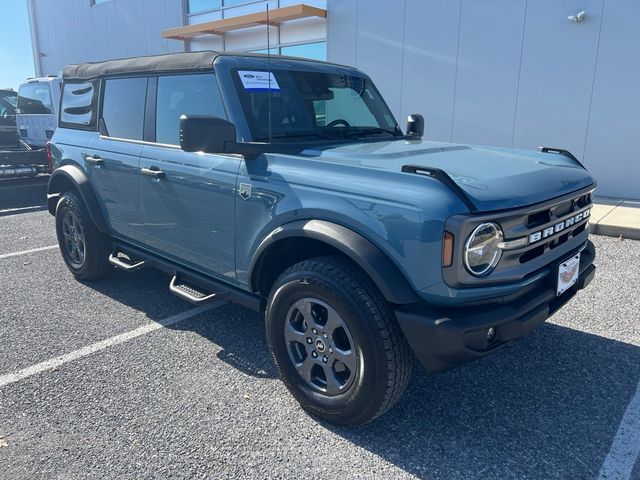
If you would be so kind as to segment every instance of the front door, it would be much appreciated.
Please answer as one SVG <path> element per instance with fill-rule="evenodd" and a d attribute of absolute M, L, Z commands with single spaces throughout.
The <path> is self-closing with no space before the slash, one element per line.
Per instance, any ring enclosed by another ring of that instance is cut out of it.
<path fill-rule="evenodd" d="M 142 215 L 142 230 L 145 236 L 145 244 L 197 269 L 211 273 L 235 282 L 234 230 L 235 200 L 235 184 L 242 159 L 238 157 L 184 152 L 179 147 L 179 118 L 181 114 L 226 117 L 214 73 L 160 76 L 157 81 L 155 124 L 155 142 L 144 144 L 140 165 L 140 192 Z"/>

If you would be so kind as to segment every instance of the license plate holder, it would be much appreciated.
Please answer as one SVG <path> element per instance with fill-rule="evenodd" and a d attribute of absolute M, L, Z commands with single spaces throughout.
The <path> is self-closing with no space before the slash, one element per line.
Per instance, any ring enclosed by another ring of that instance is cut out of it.
<path fill-rule="evenodd" d="M 556 292 L 557 296 L 561 296 L 565 292 L 575 285 L 579 277 L 580 253 L 579 253 L 559 264 L 557 279 L 557 290 Z"/>

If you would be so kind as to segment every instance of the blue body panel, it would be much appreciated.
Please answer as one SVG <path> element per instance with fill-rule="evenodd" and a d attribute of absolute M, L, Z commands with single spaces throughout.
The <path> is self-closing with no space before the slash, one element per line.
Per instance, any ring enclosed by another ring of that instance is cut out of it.
<path fill-rule="evenodd" d="M 468 211 L 462 202 L 442 184 L 435 180 L 403 173 L 364 168 L 354 165 L 341 165 L 324 162 L 313 156 L 266 154 L 254 160 L 246 161 L 241 171 L 239 182 L 252 184 L 252 196 L 248 201 L 237 198 L 236 235 L 236 252 L 238 279 L 241 283 L 247 283 L 247 269 L 256 248 L 265 237 L 279 226 L 295 220 L 308 219 L 326 220 L 346 227 L 366 238 L 388 255 L 407 277 L 414 289 L 418 290 L 442 280 L 440 272 L 441 258 L 441 242 L 445 221 L 449 215 Z"/>
<path fill-rule="evenodd" d="M 350 165 L 391 172 L 399 172 L 403 165 L 409 164 L 439 168 L 447 172 L 465 192 L 480 213 L 521 207 L 542 202 L 591 185 L 593 180 L 583 167 L 569 158 L 561 155 L 511 149 L 450 144 L 439 142 L 417 140 L 352 144 L 308 153 L 317 156 L 319 161 L 345 165 Z"/>
<path fill-rule="evenodd" d="M 101 166 L 85 165 L 86 172 L 101 205 L 106 220 L 116 234 L 132 238 L 137 238 L 141 235 L 139 189 L 140 174 L 139 169 L 140 154 L 142 150 L 142 144 L 107 138 L 101 138 L 99 134 L 92 132 L 86 148 L 86 156 L 97 155 L 105 163 Z M 82 159 L 83 166 L 87 163 Z"/>
<path fill-rule="evenodd" d="M 216 155 L 184 152 L 175 147 L 146 142 L 107 139 L 94 132 L 58 128 L 53 139 L 56 165 L 72 163 L 85 171 L 95 192 L 104 217 L 112 235 L 144 247 L 162 256 L 248 290 L 250 269 L 258 245 L 273 231 L 290 222 L 309 219 L 328 221 L 346 227 L 371 242 L 395 264 L 418 295 L 434 304 L 452 305 L 510 294 L 545 275 L 532 277 L 523 282 L 455 290 L 444 283 L 442 272 L 442 238 L 448 217 L 469 214 L 469 208 L 449 187 L 432 177 L 401 172 L 403 164 L 441 168 L 453 178 L 479 212 L 498 212 L 537 204 L 590 187 L 595 181 L 584 168 L 569 158 L 555 154 L 402 139 L 391 141 L 357 141 L 353 143 L 309 148 L 297 154 L 267 153 L 250 159 L 235 155 Z M 238 67 L 266 68 L 265 58 L 227 56 L 218 58 L 214 63 L 228 118 L 236 125 L 238 141 L 252 140 L 230 78 L 231 70 Z M 281 59 L 278 68 L 331 69 L 354 73 L 356 69 L 300 60 Z M 157 167 L 166 173 L 161 181 L 141 175 L 141 168 Z M 84 157 L 98 153 L 104 160 L 104 167 L 86 166 Z M 240 196 L 241 186 L 252 190 L 247 199 Z"/>
<path fill-rule="evenodd" d="M 177 147 L 147 144 L 143 147 L 140 164 L 140 168 L 156 168 L 166 173 L 162 180 L 140 176 L 140 192 L 141 214 L 139 220 L 141 227 L 141 243 L 163 254 L 193 265 L 218 277 L 236 282 L 234 245 L 235 185 L 241 158 L 226 156 L 184 152 Z"/>

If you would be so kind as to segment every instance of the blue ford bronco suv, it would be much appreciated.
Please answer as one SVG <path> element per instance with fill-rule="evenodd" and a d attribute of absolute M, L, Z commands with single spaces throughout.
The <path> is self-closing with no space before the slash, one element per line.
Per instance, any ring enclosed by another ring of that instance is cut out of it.
<path fill-rule="evenodd" d="M 428 371 L 441 371 L 494 352 L 537 327 L 593 279 L 595 268 L 588 223 L 595 181 L 575 157 L 565 150 L 545 148 L 538 152 L 422 141 L 424 125 L 421 115 L 411 115 L 404 133 L 370 78 L 356 68 L 302 59 L 204 51 L 72 65 L 64 70 L 59 124 L 50 147 L 55 167 L 48 188 L 48 210 L 54 215 L 61 253 L 70 271 L 79 279 L 90 280 L 106 276 L 113 266 L 129 272 L 149 265 L 172 274 L 169 291 L 197 305 L 222 299 L 264 312 L 267 341 L 281 379 L 307 412 L 339 424 L 363 424 L 384 413 L 400 398 L 409 381 L 413 352 Z"/>

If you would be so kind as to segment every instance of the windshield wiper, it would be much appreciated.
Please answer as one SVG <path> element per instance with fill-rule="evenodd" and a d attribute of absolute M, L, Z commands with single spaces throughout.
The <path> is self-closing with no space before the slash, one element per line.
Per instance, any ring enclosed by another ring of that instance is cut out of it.
<path fill-rule="evenodd" d="M 345 137 L 353 138 L 356 137 L 372 135 L 377 134 L 388 134 L 394 137 L 401 136 L 403 135 L 396 129 L 387 129 L 376 127 L 371 128 L 357 129 L 347 131 L 344 133 Z"/>
<path fill-rule="evenodd" d="M 327 134 L 319 131 L 311 131 L 297 132 L 287 132 L 272 134 L 270 139 L 298 139 L 302 137 L 322 138 L 323 139 L 337 140 L 339 138 L 332 135 Z M 268 135 L 264 135 L 262 136 L 256 137 L 256 141 L 260 141 L 261 142 L 270 140 Z"/>
<path fill-rule="evenodd" d="M 281 132 L 270 135 L 272 140 L 293 139 L 299 139 L 305 137 L 327 139 L 337 141 L 362 137 L 379 134 L 387 134 L 396 137 L 403 137 L 402 133 L 395 129 L 386 129 L 378 127 L 369 127 L 371 128 L 351 129 L 336 129 L 335 133 L 331 130 L 322 131 L 318 130 L 297 132 Z M 256 137 L 256 141 L 262 142 L 270 140 L 267 134 L 262 136 Z"/>

